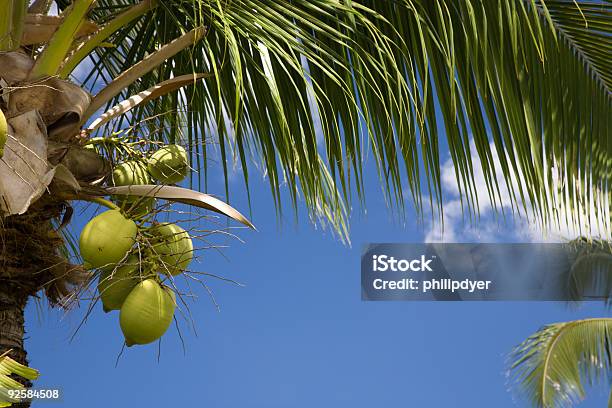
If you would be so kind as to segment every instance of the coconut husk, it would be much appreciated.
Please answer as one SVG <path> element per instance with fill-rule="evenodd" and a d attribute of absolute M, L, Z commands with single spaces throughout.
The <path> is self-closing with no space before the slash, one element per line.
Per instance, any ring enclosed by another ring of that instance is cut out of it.
<path fill-rule="evenodd" d="M 0 209 L 5 215 L 22 214 L 26 212 L 32 202 L 38 199 L 46 190 L 54 175 L 54 171 L 47 162 L 47 140 L 46 127 L 39 114 L 35 111 L 30 111 L 7 120 L 9 127 L 9 136 L 6 143 L 4 156 L 0 160 Z"/>
<path fill-rule="evenodd" d="M 101 156 L 93 150 L 86 149 L 78 145 L 61 142 L 49 141 L 49 146 L 48 157 L 51 164 L 56 165 L 61 163 L 68 169 L 77 180 L 92 183 L 100 182 L 106 178 L 110 172 L 110 164 Z"/>
<path fill-rule="evenodd" d="M 43 79 L 35 83 L 13 84 L 14 89 L 10 91 L 9 106 L 9 115 L 16 115 L 34 109 L 38 110 L 46 126 L 49 139 L 66 142 L 78 137 L 80 133 L 80 124 L 83 114 L 89 105 L 91 100 L 90 94 L 76 84 L 54 77 Z"/>
<path fill-rule="evenodd" d="M 55 174 L 53 179 L 49 187 L 51 193 L 62 193 L 66 192 L 71 193 L 78 193 L 81 189 L 80 183 L 72 173 L 67 167 L 60 163 L 55 168 Z"/>
<path fill-rule="evenodd" d="M 26 80 L 29 72 L 32 68 L 34 63 L 33 59 L 29 56 L 22 52 L 15 51 L 13 52 L 0 52 L 0 78 L 4 79 L 9 86 Z"/>
<path fill-rule="evenodd" d="M 63 22 L 63 17 L 59 16 L 52 16 L 41 14 L 27 14 L 25 20 L 25 25 L 21 40 L 21 46 L 45 43 L 50 40 L 60 24 Z M 77 37 L 81 37 L 93 33 L 99 29 L 97 25 L 89 21 L 85 21 L 79 28 Z"/>

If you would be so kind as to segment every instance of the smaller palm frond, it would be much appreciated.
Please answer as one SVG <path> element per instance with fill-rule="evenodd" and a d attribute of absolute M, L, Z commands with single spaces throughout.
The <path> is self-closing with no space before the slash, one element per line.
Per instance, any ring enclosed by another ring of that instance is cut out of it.
<path fill-rule="evenodd" d="M 603 383 L 608 384 L 611 378 L 612 334 L 612 318 L 595 318 L 561 323 L 556 323 L 545 326 L 516 347 L 511 354 L 509 372 L 513 385 L 518 387 L 533 406 L 545 408 L 571 406 L 585 397 L 585 383 L 590 386 Z"/>
<path fill-rule="evenodd" d="M 612 242 L 600 240 L 591 240 L 584 238 L 579 238 L 569 243 L 571 262 L 571 268 L 568 275 L 568 287 L 570 299 L 577 301 L 588 299 L 604 299 L 608 304 L 612 303 Z"/>
<path fill-rule="evenodd" d="M 0 407 L 9 407 L 14 403 L 20 402 L 18 399 L 14 398 L 10 391 L 22 389 L 25 387 L 10 376 L 17 375 L 31 381 L 39 377 L 38 371 L 23 365 L 8 357 L 10 350 L 0 355 Z"/>

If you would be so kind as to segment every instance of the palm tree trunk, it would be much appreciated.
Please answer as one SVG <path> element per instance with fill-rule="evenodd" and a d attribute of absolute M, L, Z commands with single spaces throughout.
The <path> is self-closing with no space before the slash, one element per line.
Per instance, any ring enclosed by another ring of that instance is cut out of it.
<path fill-rule="evenodd" d="M 24 347 L 24 337 L 25 333 L 24 318 L 24 312 L 28 297 L 28 294 L 23 292 L 18 286 L 2 282 L 0 285 L 0 355 L 6 351 L 11 349 L 9 356 L 21 364 L 27 365 L 27 354 Z M 14 378 L 29 388 L 32 384 L 30 382 L 19 377 Z M 13 408 L 27 408 L 31 403 L 25 402 L 20 404 L 15 404 Z M 6 273 L 3 269 L 2 273 Z"/>
<path fill-rule="evenodd" d="M 9 356 L 21 364 L 28 365 L 27 356 L 24 343 L 25 329 L 25 320 L 24 313 L 28 298 L 40 289 L 41 278 L 32 273 L 37 271 L 39 258 L 38 251 L 32 251 L 33 246 L 38 247 L 41 239 L 40 234 L 27 235 L 40 230 L 29 228 L 32 220 L 27 216 L 8 217 L 0 220 L 0 350 L 0 354 L 11 349 Z M 32 386 L 32 383 L 18 376 L 13 376 L 14 379 L 28 387 Z M 18 404 L 14 404 L 12 408 L 27 408 L 31 405 L 28 401 Z"/>
<path fill-rule="evenodd" d="M 24 311 L 27 300 L 23 293 L 19 293 L 18 289 L 9 285 L 3 285 L 0 288 L 0 355 L 7 350 L 11 349 L 10 357 L 23 364 L 27 363 L 23 340 L 25 332 L 24 321 Z"/>

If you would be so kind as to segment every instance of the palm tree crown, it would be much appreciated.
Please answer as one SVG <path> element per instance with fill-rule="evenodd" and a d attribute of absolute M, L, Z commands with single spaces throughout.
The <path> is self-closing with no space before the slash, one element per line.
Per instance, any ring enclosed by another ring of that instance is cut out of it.
<path fill-rule="evenodd" d="M 610 132 L 612 75 L 608 59 L 612 46 L 609 1 L 439 0 L 348 1 L 322 0 L 263 1 L 259 0 L 177 0 L 159 1 L 98 0 L 88 14 L 90 19 L 103 28 L 135 7 L 142 8 L 103 41 L 113 46 L 86 47 L 94 65 L 83 82 L 92 89 L 109 82 L 159 47 L 200 26 L 205 27 L 203 38 L 125 88 L 109 104 L 115 103 L 164 80 L 193 72 L 211 73 L 211 78 L 179 93 L 134 109 L 131 116 L 113 123 L 114 129 L 152 117 L 147 123 L 153 138 L 172 141 L 180 138 L 188 142 L 197 164 L 205 175 L 210 147 L 203 144 L 212 133 L 218 142 L 229 196 L 228 174 L 232 159 L 240 165 L 248 190 L 249 172 L 255 167 L 266 173 L 279 210 L 282 186 L 286 185 L 294 204 L 302 196 L 313 218 L 331 222 L 339 231 L 345 229 L 346 207 L 354 190 L 361 201 L 364 196 L 362 171 L 365 155 L 373 155 L 388 202 L 403 207 L 407 194 L 419 212 L 430 204 L 442 212 L 440 153 L 448 145 L 467 213 L 478 212 L 478 199 L 489 199 L 499 207 L 503 188 L 509 188 L 513 209 L 526 212 L 543 223 L 597 224 L 610 231 Z M 488 191 L 477 191 L 474 181 L 475 166 L 469 143 L 474 143 Z M 83 51 L 59 72 L 66 76 L 87 53 Z M 62 12 L 73 2 L 58 0 Z"/>

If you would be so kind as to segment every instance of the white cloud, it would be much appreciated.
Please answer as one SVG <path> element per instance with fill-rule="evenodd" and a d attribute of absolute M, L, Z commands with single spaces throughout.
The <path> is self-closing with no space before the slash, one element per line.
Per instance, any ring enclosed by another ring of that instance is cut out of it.
<path fill-rule="evenodd" d="M 487 193 L 487 185 L 478 155 L 472 139 L 470 145 L 474 169 L 474 186 L 479 195 L 480 218 L 476 220 L 468 221 L 462 210 L 459 190 L 455 175 L 454 164 L 450 158 L 445 161 L 441 168 L 442 187 L 445 199 L 444 208 L 444 226 L 439 223 L 429 222 L 425 234 L 425 242 L 496 242 L 500 241 L 527 242 L 556 242 L 569 240 L 581 235 L 587 235 L 604 237 L 610 235 L 610 226 L 595 222 L 590 223 L 583 217 L 581 222 L 574 225 L 562 222 L 558 225 L 552 225 L 544 229 L 534 219 L 532 214 L 512 212 L 510 194 L 502 177 L 502 168 L 495 147 L 491 145 L 494 167 L 499 180 L 501 207 L 498 202 L 498 212 L 497 215 Z M 518 191 L 518 181 L 512 174 L 510 181 L 514 191 Z M 591 205 L 590 212 L 591 220 L 597 220 L 595 208 Z M 554 185 L 558 185 L 558 180 L 553 180 Z M 503 209 L 505 217 L 500 214 Z"/>

